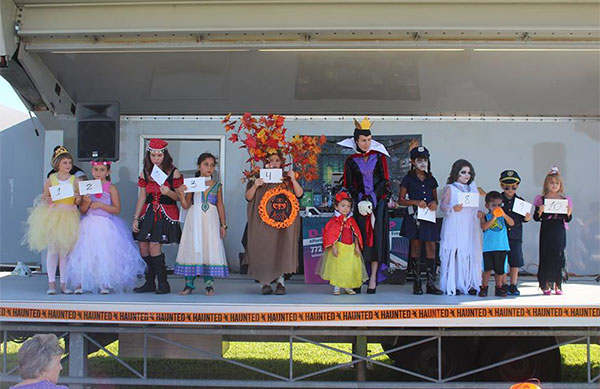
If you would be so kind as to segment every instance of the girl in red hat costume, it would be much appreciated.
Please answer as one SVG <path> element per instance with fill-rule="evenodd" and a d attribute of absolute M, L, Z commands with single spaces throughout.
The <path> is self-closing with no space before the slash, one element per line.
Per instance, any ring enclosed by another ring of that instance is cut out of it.
<path fill-rule="evenodd" d="M 343 291 L 348 294 L 357 294 L 353 289 L 361 286 L 368 277 L 361 253 L 363 246 L 362 236 L 358 225 L 352 216 L 352 198 L 345 192 L 338 192 L 335 197 L 335 213 L 325 226 L 323 233 L 323 243 L 324 253 L 317 266 L 317 274 L 334 286 L 333 295 L 339 295 Z"/>
<path fill-rule="evenodd" d="M 132 227 L 134 239 L 138 241 L 141 254 L 147 265 L 146 280 L 143 286 L 134 289 L 135 293 L 154 292 L 158 294 L 165 294 L 170 292 L 170 286 L 167 280 L 167 269 L 164 255 L 161 250 L 163 244 L 179 243 L 181 235 L 181 230 L 179 222 L 179 211 L 177 205 L 178 195 L 175 190 L 183 184 L 183 177 L 173 164 L 173 160 L 167 149 L 168 143 L 160 139 L 151 139 L 144 158 L 144 168 L 138 180 L 139 194 Z M 168 176 L 163 185 L 159 185 L 150 175 L 155 165 Z M 158 278 L 158 288 L 155 284 L 155 278 Z"/>

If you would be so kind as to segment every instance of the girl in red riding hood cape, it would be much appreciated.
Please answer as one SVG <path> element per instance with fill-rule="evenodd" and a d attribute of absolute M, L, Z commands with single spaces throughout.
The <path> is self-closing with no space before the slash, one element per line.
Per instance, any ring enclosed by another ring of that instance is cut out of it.
<path fill-rule="evenodd" d="M 352 216 L 352 198 L 345 192 L 338 192 L 335 198 L 335 213 L 325 226 L 323 233 L 323 241 L 324 253 L 317 266 L 317 274 L 334 286 L 334 295 L 338 295 L 343 291 L 348 294 L 357 294 L 353 289 L 361 286 L 368 277 L 364 263 L 361 257 L 361 252 L 363 245 L 361 233 L 357 223 Z"/>

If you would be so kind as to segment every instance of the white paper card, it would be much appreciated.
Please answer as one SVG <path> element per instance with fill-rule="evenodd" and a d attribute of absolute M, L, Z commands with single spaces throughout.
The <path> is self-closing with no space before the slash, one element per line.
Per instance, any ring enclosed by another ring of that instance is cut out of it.
<path fill-rule="evenodd" d="M 263 179 L 265 183 L 278 183 L 282 182 L 283 172 L 282 174 L 282 169 L 260 169 L 260 178 L 262 178 Z"/>
<path fill-rule="evenodd" d="M 463 205 L 463 207 L 479 207 L 479 200 L 480 196 L 479 193 L 475 192 L 459 192 L 458 195 L 458 203 Z"/>
<path fill-rule="evenodd" d="M 97 179 L 99 180 L 94 180 L 80 181 L 79 184 L 79 194 L 81 195 L 100 194 L 103 192 L 101 180 Z"/>
<path fill-rule="evenodd" d="M 206 177 L 195 177 L 193 178 L 184 178 L 184 185 L 186 186 L 186 190 L 185 193 L 199 192 L 203 192 L 207 189 L 206 182 Z"/>
<path fill-rule="evenodd" d="M 544 213 L 559 214 L 568 214 L 568 200 L 564 199 L 544 199 Z"/>
<path fill-rule="evenodd" d="M 168 177 L 168 175 L 164 172 L 156 165 L 155 164 L 151 173 L 151 177 L 153 178 L 155 182 L 161 186 L 162 186 Z"/>
<path fill-rule="evenodd" d="M 417 219 L 426 221 L 434 223 L 436 223 L 436 213 L 435 211 L 431 211 L 429 208 L 425 208 L 417 207 Z"/>
<path fill-rule="evenodd" d="M 532 205 L 532 204 L 517 198 L 515 198 L 513 205 L 512 211 L 525 217 L 527 213 L 531 213 Z"/>
<path fill-rule="evenodd" d="M 74 197 L 74 193 L 73 184 L 68 183 L 58 185 L 49 187 L 50 194 L 53 201 L 57 201 L 63 199 Z"/>

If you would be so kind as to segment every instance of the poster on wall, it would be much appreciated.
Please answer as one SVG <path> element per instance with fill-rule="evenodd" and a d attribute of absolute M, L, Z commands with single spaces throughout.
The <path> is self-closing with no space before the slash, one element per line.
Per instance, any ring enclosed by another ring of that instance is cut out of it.
<path fill-rule="evenodd" d="M 337 145 L 337 143 L 349 137 L 345 136 L 327 136 L 327 143 L 323 145 L 318 163 L 319 171 L 319 178 L 311 182 L 300 182 L 305 191 L 301 205 L 305 207 L 313 206 L 322 210 L 332 210 L 334 196 L 343 186 L 343 173 L 345 161 L 349 155 L 354 153 L 351 149 Z M 389 153 L 388 164 L 390 176 L 390 183 L 393 199 L 397 199 L 401 181 L 408 171 L 410 167 L 409 153 L 410 149 L 421 144 L 421 135 L 394 135 L 392 136 L 376 136 L 376 140 L 385 146 Z"/>

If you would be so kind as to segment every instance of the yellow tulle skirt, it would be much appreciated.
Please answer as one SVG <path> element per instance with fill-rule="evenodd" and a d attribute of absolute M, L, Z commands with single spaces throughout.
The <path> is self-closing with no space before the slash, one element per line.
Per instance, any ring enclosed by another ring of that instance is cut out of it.
<path fill-rule="evenodd" d="M 368 277 L 364 263 L 360 255 L 356 254 L 354 244 L 349 245 L 338 241 L 335 244 L 338 250 L 338 257 L 333 256 L 331 248 L 326 249 L 322 257 L 319 261 L 316 268 L 316 272 L 321 278 L 330 282 L 330 284 L 341 288 L 356 288 L 361 286 Z"/>
<path fill-rule="evenodd" d="M 39 252 L 47 249 L 64 255 L 69 253 L 74 247 L 78 239 L 79 231 L 80 214 L 77 208 L 73 206 L 61 205 L 53 205 L 49 206 L 40 200 L 34 207 L 28 210 L 29 214 L 27 222 L 27 230 L 24 240 L 31 250 Z"/>

